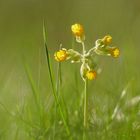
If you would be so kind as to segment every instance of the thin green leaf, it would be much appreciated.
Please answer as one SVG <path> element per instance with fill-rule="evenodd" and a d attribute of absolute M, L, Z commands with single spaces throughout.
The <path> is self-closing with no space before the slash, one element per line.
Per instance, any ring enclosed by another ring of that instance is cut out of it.
<path fill-rule="evenodd" d="M 52 74 L 51 65 L 49 54 L 47 43 L 46 38 L 46 32 L 45 23 L 43 23 L 43 31 L 44 43 L 46 54 L 47 61 L 49 73 L 50 78 L 52 87 L 53 93 L 55 100 L 56 104 L 58 105 L 59 111 L 63 121 L 64 125 L 66 129 L 66 131 L 69 137 L 70 134 L 70 131 L 66 121 L 64 117 L 64 112 L 63 114 L 62 108 L 59 101 L 57 94 L 56 96 L 56 91 L 54 85 L 53 78 Z"/>

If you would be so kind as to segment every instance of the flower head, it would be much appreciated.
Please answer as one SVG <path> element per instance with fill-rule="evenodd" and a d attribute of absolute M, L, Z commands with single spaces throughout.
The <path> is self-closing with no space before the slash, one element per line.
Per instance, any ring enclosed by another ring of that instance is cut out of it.
<path fill-rule="evenodd" d="M 86 72 L 86 78 L 90 80 L 94 80 L 95 79 L 97 74 L 96 71 L 92 70 L 90 70 Z"/>
<path fill-rule="evenodd" d="M 110 35 L 106 35 L 102 40 L 103 44 L 106 45 L 110 45 L 112 41 L 112 37 Z"/>
<path fill-rule="evenodd" d="M 64 49 L 62 49 L 60 50 L 56 52 L 55 52 L 54 56 L 56 61 L 61 62 L 61 61 L 65 61 L 67 59 L 68 55 L 66 50 Z"/>
<path fill-rule="evenodd" d="M 56 61 L 61 62 L 66 60 L 70 60 L 72 64 L 73 63 L 82 63 L 80 68 L 80 72 L 81 78 L 85 81 L 86 79 L 91 80 L 97 79 L 96 78 L 97 72 L 94 70 L 96 66 L 96 59 L 94 55 L 95 52 L 98 55 L 102 55 L 111 56 L 115 58 L 116 58 L 120 55 L 120 51 L 117 47 L 113 47 L 111 46 L 112 38 L 110 35 L 107 35 L 100 39 L 97 39 L 94 46 L 89 50 L 87 52 L 85 45 L 85 36 L 83 26 L 80 24 L 76 23 L 71 26 L 71 28 L 72 32 L 75 38 L 75 41 L 81 44 L 82 48 L 82 52 L 75 51 L 74 49 L 70 49 L 66 50 L 67 49 L 63 48 L 56 52 L 54 55 Z"/>
<path fill-rule="evenodd" d="M 112 48 L 110 50 L 111 57 L 112 56 L 116 58 L 120 55 L 120 50 L 116 47 Z"/>
<path fill-rule="evenodd" d="M 84 30 L 82 25 L 80 24 L 76 24 L 78 23 L 74 24 L 71 26 L 72 33 L 76 36 L 81 37 L 82 37 L 84 33 Z"/>

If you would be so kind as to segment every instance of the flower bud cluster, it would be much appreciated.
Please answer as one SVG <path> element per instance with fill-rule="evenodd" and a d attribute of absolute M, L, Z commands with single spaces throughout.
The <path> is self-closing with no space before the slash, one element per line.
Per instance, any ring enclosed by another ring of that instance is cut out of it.
<path fill-rule="evenodd" d="M 93 80 L 95 79 L 97 75 L 96 64 L 93 57 L 93 54 L 102 55 L 112 56 L 112 57 L 116 58 L 119 56 L 120 52 L 118 48 L 110 46 L 112 42 L 112 37 L 109 35 L 107 35 L 101 39 L 96 40 L 95 45 L 96 46 L 92 47 L 89 51 L 86 51 L 85 46 L 85 42 L 84 44 L 85 38 L 84 30 L 82 25 L 75 23 L 77 24 L 72 25 L 71 28 L 73 35 L 75 36 L 76 42 L 80 43 L 82 47 L 82 53 L 79 53 L 79 52 L 72 49 L 66 50 L 68 49 L 63 48 L 56 52 L 55 52 L 54 56 L 56 61 L 61 62 L 66 60 L 70 60 L 72 64 L 73 63 L 77 63 L 81 62 L 82 64 L 81 63 L 80 73 L 83 80 L 89 79 L 87 80 Z"/>

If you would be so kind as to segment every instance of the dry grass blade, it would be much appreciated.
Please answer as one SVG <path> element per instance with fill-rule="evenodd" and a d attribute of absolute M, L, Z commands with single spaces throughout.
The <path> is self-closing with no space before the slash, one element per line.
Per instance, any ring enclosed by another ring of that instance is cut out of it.
<path fill-rule="evenodd" d="M 131 84 L 131 81 L 128 82 L 128 83 L 122 91 L 118 102 L 115 108 L 111 117 L 112 120 L 115 118 L 120 111 L 120 108 L 123 102 L 123 100 L 125 97 L 127 93 L 127 91 Z"/>

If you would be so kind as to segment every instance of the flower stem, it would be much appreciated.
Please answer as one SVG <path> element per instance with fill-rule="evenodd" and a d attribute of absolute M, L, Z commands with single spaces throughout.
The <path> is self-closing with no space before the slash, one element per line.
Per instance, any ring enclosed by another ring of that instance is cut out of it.
<path fill-rule="evenodd" d="M 88 127 L 87 126 L 87 80 L 85 80 L 84 83 L 84 128 Z"/>
<path fill-rule="evenodd" d="M 87 121 L 87 81 L 88 80 L 84 79 L 84 102 L 83 100 L 84 103 L 83 108 L 84 114 L 83 115 L 84 119 L 83 124 L 84 128 L 83 135 L 83 140 L 86 140 L 86 135 Z M 85 57 L 86 53 L 85 46 L 84 42 L 80 43 L 82 44 L 83 50 L 83 63 L 86 63 L 86 58 Z"/>
<path fill-rule="evenodd" d="M 85 46 L 84 42 L 81 42 L 83 49 L 83 56 L 84 58 L 86 53 Z"/>
<path fill-rule="evenodd" d="M 84 125 L 83 134 L 83 140 L 86 140 L 87 139 L 86 136 L 87 122 L 87 80 L 85 80 L 84 83 L 84 118 L 83 127 Z"/>
<path fill-rule="evenodd" d="M 87 81 L 88 80 L 84 79 L 84 121 L 83 126 L 84 124 L 84 130 L 87 126 Z M 83 63 L 85 63 L 85 55 L 86 53 L 85 46 L 84 42 L 81 42 L 83 49 Z"/>

